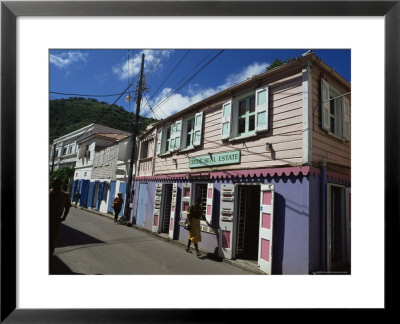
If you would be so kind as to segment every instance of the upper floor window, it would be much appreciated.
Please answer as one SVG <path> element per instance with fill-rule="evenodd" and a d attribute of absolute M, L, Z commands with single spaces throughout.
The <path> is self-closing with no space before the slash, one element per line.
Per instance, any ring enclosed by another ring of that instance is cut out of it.
<path fill-rule="evenodd" d="M 166 128 L 166 135 L 165 142 L 166 140 L 165 147 L 165 151 L 167 152 L 171 151 L 172 147 L 173 147 L 171 137 L 171 130 L 172 126 L 170 126 Z M 175 124 L 174 126 L 174 132 L 175 130 Z"/>
<path fill-rule="evenodd" d="M 89 161 L 90 159 L 90 152 L 91 154 L 89 145 L 86 145 L 85 156 L 85 158 L 86 156 Z"/>
<path fill-rule="evenodd" d="M 201 112 L 177 121 L 168 125 L 163 128 L 158 129 L 157 134 L 157 154 L 163 154 L 173 152 L 178 150 L 187 149 L 193 148 L 201 144 L 202 125 L 203 117 L 203 112 Z"/>
<path fill-rule="evenodd" d="M 245 135 L 249 135 L 255 133 L 255 96 L 253 95 L 245 98 L 239 101 L 238 108 L 238 136 Z"/>
<path fill-rule="evenodd" d="M 191 118 L 187 120 L 185 129 L 184 134 L 184 140 L 183 147 L 185 148 L 192 147 L 193 145 L 194 137 L 194 133 L 195 119 L 196 118 L 192 117 Z"/>
<path fill-rule="evenodd" d="M 64 147 L 62 151 L 62 155 L 66 155 L 67 153 L 67 147 Z"/>
<path fill-rule="evenodd" d="M 149 141 L 147 140 L 143 141 L 141 143 L 140 155 L 140 159 L 143 159 L 148 157 L 149 156 L 148 152 L 149 146 Z"/>
<path fill-rule="evenodd" d="M 349 100 L 330 84 L 322 78 L 321 83 L 321 96 L 322 100 L 321 109 L 322 128 L 330 134 L 344 140 L 350 140 L 350 107 Z"/>
<path fill-rule="evenodd" d="M 222 109 L 221 132 L 221 139 L 232 139 L 255 135 L 256 133 L 268 130 L 268 86 L 262 88 L 250 91 L 235 97 L 231 100 L 223 104 Z"/>

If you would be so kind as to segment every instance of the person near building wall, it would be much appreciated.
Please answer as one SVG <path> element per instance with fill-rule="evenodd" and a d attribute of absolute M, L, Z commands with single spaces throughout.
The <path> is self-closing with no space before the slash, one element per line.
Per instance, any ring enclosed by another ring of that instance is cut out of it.
<path fill-rule="evenodd" d="M 204 212 L 202 208 L 201 201 L 201 197 L 197 197 L 194 205 L 190 206 L 187 213 L 187 221 L 189 225 L 189 237 L 186 250 L 187 252 L 191 253 L 190 247 L 192 242 L 194 243 L 196 254 L 199 258 L 201 255 L 198 248 L 198 243 L 201 242 L 201 237 L 200 220 L 205 220 L 208 225 L 211 226 L 207 220 L 206 220 Z"/>
<path fill-rule="evenodd" d="M 112 206 L 114 210 L 114 223 L 117 223 L 118 220 L 118 216 L 121 210 L 122 206 L 122 205 L 124 201 L 122 197 L 122 193 L 120 191 L 115 198 L 113 202 Z"/>
<path fill-rule="evenodd" d="M 53 179 L 52 188 L 50 191 L 49 206 L 49 223 L 50 227 L 49 240 L 50 257 L 54 254 L 55 246 L 56 241 L 60 225 L 60 223 L 64 221 L 68 215 L 71 204 L 69 195 L 62 190 L 62 182 L 60 178 L 57 177 Z"/>

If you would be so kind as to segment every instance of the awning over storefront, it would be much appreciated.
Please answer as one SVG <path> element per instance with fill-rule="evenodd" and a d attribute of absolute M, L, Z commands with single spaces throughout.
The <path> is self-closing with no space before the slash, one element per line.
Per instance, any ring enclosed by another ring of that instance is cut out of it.
<path fill-rule="evenodd" d="M 321 173 L 319 168 L 307 166 L 301 166 L 297 167 L 271 168 L 239 170 L 223 170 L 212 172 L 198 172 L 194 174 L 185 173 L 181 174 L 175 174 L 151 176 L 136 177 L 135 181 L 154 181 L 183 180 L 208 179 L 212 179 L 216 180 L 221 179 L 234 179 L 260 177 L 269 177 L 280 176 L 278 177 L 287 176 L 285 177 L 302 175 L 305 176 L 320 176 Z M 335 182 L 343 184 L 350 184 L 350 178 L 348 175 L 327 171 L 327 181 L 331 182 Z"/>

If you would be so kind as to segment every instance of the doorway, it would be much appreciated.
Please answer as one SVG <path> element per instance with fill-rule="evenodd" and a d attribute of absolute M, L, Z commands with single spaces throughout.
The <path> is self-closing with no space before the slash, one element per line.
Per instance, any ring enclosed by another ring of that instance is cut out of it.
<path fill-rule="evenodd" d="M 259 232 L 260 210 L 260 185 L 237 185 L 237 209 L 236 246 L 236 258 L 246 260 L 253 262 L 258 262 L 258 246 Z"/>
<path fill-rule="evenodd" d="M 172 189 L 173 185 L 171 184 L 165 184 L 163 185 L 163 189 L 162 198 L 163 196 L 162 203 L 162 222 L 160 232 L 163 233 L 169 233 L 170 219 L 171 211 L 172 193 Z"/>
<path fill-rule="evenodd" d="M 93 196 L 92 202 L 90 207 L 93 209 L 96 209 L 97 201 L 99 186 L 99 182 L 97 181 L 96 180 L 95 184 Z"/>
<path fill-rule="evenodd" d="M 195 194 L 193 198 L 192 199 L 192 203 L 196 203 L 195 202 L 196 197 L 200 197 L 201 201 L 202 211 L 203 209 L 204 214 L 206 214 L 207 198 L 207 183 L 195 183 L 194 186 L 195 186 L 194 189 Z"/>
<path fill-rule="evenodd" d="M 328 184 L 328 213 L 327 226 L 328 270 L 333 271 L 343 271 L 350 272 L 350 259 L 348 255 L 350 248 L 350 236 L 349 234 L 350 230 L 349 226 L 350 226 L 346 211 L 346 188 L 336 185 Z"/>
<path fill-rule="evenodd" d="M 146 206 L 148 198 L 148 187 L 147 183 L 140 183 L 139 188 L 139 192 L 138 203 L 136 219 L 136 225 L 143 227 L 144 227 L 144 223 L 146 211 Z"/>

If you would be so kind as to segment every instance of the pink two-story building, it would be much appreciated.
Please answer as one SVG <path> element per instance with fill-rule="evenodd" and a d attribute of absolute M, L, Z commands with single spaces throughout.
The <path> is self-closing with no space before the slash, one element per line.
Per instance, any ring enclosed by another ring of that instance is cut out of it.
<path fill-rule="evenodd" d="M 199 102 L 155 124 L 141 136 L 132 216 L 133 223 L 158 233 L 167 233 L 172 240 L 187 241 L 188 233 L 183 227 L 189 206 L 197 196 L 201 196 L 206 217 L 216 230 L 202 223 L 202 241 L 199 248 L 226 258 L 247 260 L 268 274 L 308 274 L 317 271 L 350 271 L 350 245 L 351 241 L 350 194 L 351 156 L 350 84 L 311 51 L 295 60 L 244 81 Z"/>

